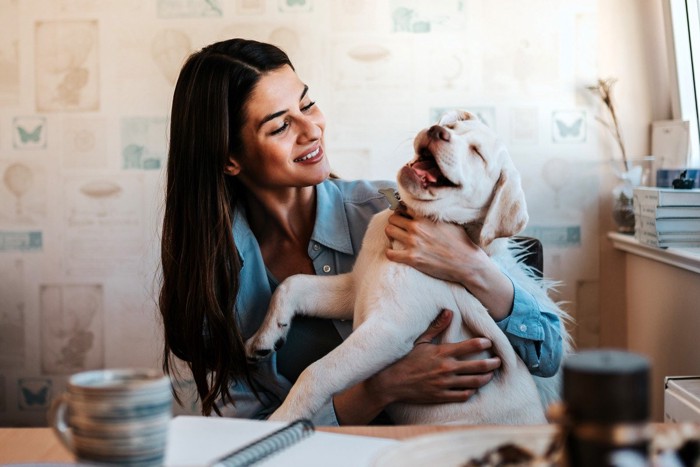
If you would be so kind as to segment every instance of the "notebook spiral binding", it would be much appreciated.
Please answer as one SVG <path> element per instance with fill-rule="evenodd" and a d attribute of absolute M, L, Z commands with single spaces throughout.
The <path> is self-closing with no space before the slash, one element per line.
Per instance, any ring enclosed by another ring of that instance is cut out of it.
<path fill-rule="evenodd" d="M 214 467 L 243 467 L 248 466 L 260 461 L 269 456 L 298 442 L 314 433 L 315 429 L 313 423 L 307 419 L 301 419 L 291 423 L 286 426 L 244 446 L 220 459 L 211 465 Z"/>

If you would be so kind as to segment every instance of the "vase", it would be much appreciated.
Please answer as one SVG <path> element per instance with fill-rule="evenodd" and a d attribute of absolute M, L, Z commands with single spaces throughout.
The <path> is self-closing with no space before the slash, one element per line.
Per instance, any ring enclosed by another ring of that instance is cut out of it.
<path fill-rule="evenodd" d="M 627 180 L 623 180 L 614 187 L 612 192 L 613 198 L 612 216 L 617 226 L 617 230 L 622 233 L 633 234 L 634 232 L 635 220 L 633 204 L 633 193 L 634 185 Z"/>
<path fill-rule="evenodd" d="M 635 226 L 635 220 L 633 202 L 633 196 L 634 188 L 638 186 L 648 186 L 653 183 L 654 165 L 655 159 L 652 155 L 642 158 L 633 160 L 628 162 L 627 166 L 627 170 L 614 170 L 616 176 L 618 180 L 617 184 L 613 187 L 612 194 L 613 205 L 612 208 L 612 216 L 617 226 L 619 232 L 633 235 Z"/>

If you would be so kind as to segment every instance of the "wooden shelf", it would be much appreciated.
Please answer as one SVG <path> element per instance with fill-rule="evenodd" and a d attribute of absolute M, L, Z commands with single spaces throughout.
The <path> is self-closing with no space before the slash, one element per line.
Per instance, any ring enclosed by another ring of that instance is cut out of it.
<path fill-rule="evenodd" d="M 615 232 L 610 232 L 606 235 L 612 241 L 614 248 L 630 253 L 684 269 L 700 274 L 700 248 L 668 248 L 666 249 L 644 245 L 635 239 L 633 235 L 628 235 Z"/>

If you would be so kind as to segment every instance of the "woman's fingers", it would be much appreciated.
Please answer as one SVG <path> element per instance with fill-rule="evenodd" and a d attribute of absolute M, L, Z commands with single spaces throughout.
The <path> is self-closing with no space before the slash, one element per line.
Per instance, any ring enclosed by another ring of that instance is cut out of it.
<path fill-rule="evenodd" d="M 385 228 L 385 234 L 389 239 L 398 241 L 406 246 L 414 246 L 426 242 L 426 235 L 430 230 L 423 229 L 422 222 L 429 222 L 433 225 L 432 221 L 425 219 L 414 220 L 397 214 L 393 214 L 388 218 L 388 222 Z"/>
<path fill-rule="evenodd" d="M 493 372 L 490 372 L 482 374 L 462 375 L 451 377 L 446 382 L 449 386 L 448 390 L 466 390 L 468 389 L 477 390 L 490 382 L 493 377 Z"/>
<path fill-rule="evenodd" d="M 471 355 L 486 351 L 492 347 L 492 340 L 481 337 L 477 337 L 454 343 L 437 344 L 437 352 L 443 358 L 443 362 L 450 362 L 444 370 L 446 372 L 452 372 L 456 374 L 478 374 L 492 372 L 501 366 L 500 358 L 496 357 L 480 359 L 463 360 Z M 414 346 L 422 344 L 431 343 L 443 333 L 449 326 L 453 317 L 453 311 L 444 308 L 423 334 L 416 339 Z"/>
<path fill-rule="evenodd" d="M 402 230 L 407 230 L 413 221 L 415 223 L 415 219 L 404 216 L 398 213 L 394 212 L 388 219 L 388 223 L 401 229 Z"/>
<path fill-rule="evenodd" d="M 376 375 L 372 383 L 388 389 L 392 400 L 413 403 L 445 403 L 465 401 L 493 378 L 493 371 L 500 367 L 502 361 L 497 357 L 489 357 L 477 359 L 470 359 L 492 348 L 492 342 L 485 338 L 473 338 L 458 343 L 432 344 L 449 326 L 455 314 L 450 310 L 444 309 L 435 319 L 428 328 L 416 339 L 413 350 L 403 358 Z"/>
<path fill-rule="evenodd" d="M 492 372 L 501 367 L 501 359 L 498 357 L 492 357 L 490 358 L 474 360 L 457 361 L 455 373 L 462 375 L 483 374 Z"/>
<path fill-rule="evenodd" d="M 414 346 L 419 344 L 430 343 L 447 329 L 451 322 L 453 314 L 451 310 L 442 310 L 438 316 L 433 321 L 427 330 L 415 340 Z"/>
<path fill-rule="evenodd" d="M 429 402 L 433 403 L 464 402 L 477 393 L 479 389 L 483 387 L 490 382 L 493 377 L 493 372 L 483 374 L 467 375 L 458 375 L 446 376 L 436 383 L 432 397 Z"/>
<path fill-rule="evenodd" d="M 471 389 L 459 390 L 448 389 L 436 393 L 434 403 L 450 403 L 465 402 L 477 392 L 475 389 Z"/>
<path fill-rule="evenodd" d="M 476 337 L 459 342 L 451 343 L 441 344 L 441 348 L 445 355 L 456 358 L 464 358 L 474 354 L 489 350 L 492 346 L 492 342 L 490 339 L 482 337 Z"/>
<path fill-rule="evenodd" d="M 483 359 L 464 361 L 446 360 L 437 371 L 439 376 L 436 375 L 440 387 L 455 389 L 480 388 L 489 382 L 492 378 L 494 371 L 500 367 L 502 361 L 497 357 Z"/>

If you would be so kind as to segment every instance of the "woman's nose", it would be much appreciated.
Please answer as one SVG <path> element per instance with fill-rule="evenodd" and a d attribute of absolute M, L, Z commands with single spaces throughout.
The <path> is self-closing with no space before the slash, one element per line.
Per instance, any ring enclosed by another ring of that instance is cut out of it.
<path fill-rule="evenodd" d="M 301 130 L 299 136 L 300 140 L 305 141 L 313 141 L 317 140 L 321 138 L 323 134 L 323 122 L 316 118 L 305 117 L 302 119 Z"/>

